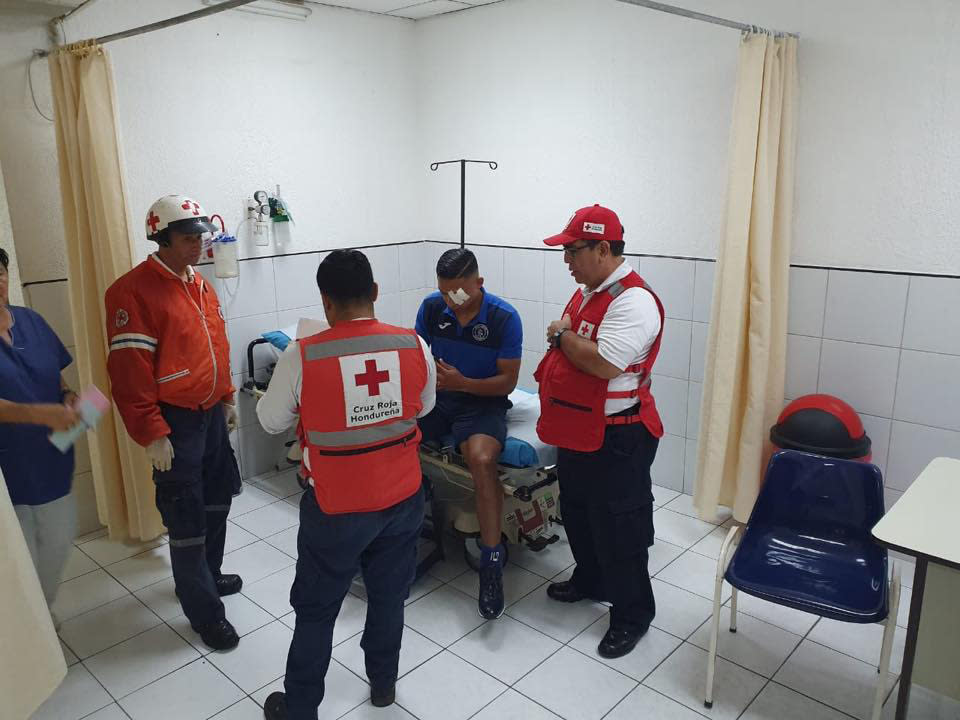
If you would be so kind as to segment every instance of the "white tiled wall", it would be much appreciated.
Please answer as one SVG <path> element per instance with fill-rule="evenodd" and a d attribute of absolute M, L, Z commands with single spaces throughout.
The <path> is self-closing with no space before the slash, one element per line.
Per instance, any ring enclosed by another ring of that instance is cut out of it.
<path fill-rule="evenodd" d="M 933 457 L 940 455 L 960 456 L 960 327 L 953 310 L 960 305 L 960 280 L 795 267 L 791 269 L 786 397 L 825 391 L 847 400 L 857 409 L 873 442 L 874 461 L 885 471 L 888 499 L 894 501 Z M 714 283 L 714 262 L 664 258 L 628 257 L 629 261 L 662 297 L 667 314 L 663 344 L 652 386 L 667 427 L 654 470 L 656 483 L 689 493 L 693 491 L 705 351 Z M 242 261 L 239 280 L 214 280 L 210 266 L 200 268 L 214 283 L 225 309 L 235 384 L 246 378 L 246 345 L 264 331 L 292 325 L 302 316 L 323 317 L 314 273 L 325 252 Z M 535 391 L 533 373 L 545 350 L 544 329 L 559 317 L 575 286 L 558 251 L 469 245 L 476 254 L 487 289 L 512 303 L 522 315 L 525 336 L 519 387 Z M 422 298 L 434 290 L 436 260 L 452 244 L 427 242 L 365 249 L 381 292 L 375 309 L 385 322 L 412 326 Z M 281 455 L 283 438 L 268 437 L 260 429 L 248 397 L 240 400 L 241 429 L 235 441 L 245 478 L 262 473 Z M 45 316 L 69 348 L 73 346 L 66 283 L 28 286 L 26 301 Z M 77 485 L 89 482 L 89 457 L 81 446 L 78 453 Z M 275 359 L 272 352 L 261 346 L 254 356 L 258 372 Z M 79 489 L 92 496 L 92 487 Z"/>
<path fill-rule="evenodd" d="M 831 393 L 847 401 L 857 410 L 872 441 L 873 460 L 884 472 L 888 505 L 899 497 L 931 459 L 940 455 L 960 456 L 960 326 L 954 314 L 960 300 L 960 279 L 935 278 L 839 270 L 792 268 L 791 277 L 786 395 L 789 399 L 811 392 Z"/>

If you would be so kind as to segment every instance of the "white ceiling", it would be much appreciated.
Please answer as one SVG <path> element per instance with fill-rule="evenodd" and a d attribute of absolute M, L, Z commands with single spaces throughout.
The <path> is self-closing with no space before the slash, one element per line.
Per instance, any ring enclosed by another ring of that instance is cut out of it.
<path fill-rule="evenodd" d="M 308 0 L 308 4 L 321 4 L 407 18 L 415 20 L 470 8 L 470 7 L 491 4 L 501 0 L 325 0 L 321 2 L 314 0 Z"/>

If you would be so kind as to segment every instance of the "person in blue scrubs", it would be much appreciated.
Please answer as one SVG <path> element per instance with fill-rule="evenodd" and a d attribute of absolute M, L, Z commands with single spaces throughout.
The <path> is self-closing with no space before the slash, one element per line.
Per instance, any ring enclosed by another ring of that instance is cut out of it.
<path fill-rule="evenodd" d="M 519 312 L 508 303 L 485 290 L 475 255 L 469 249 L 457 248 L 444 252 L 436 265 L 438 290 L 423 301 L 416 322 L 416 331 L 430 346 L 437 365 L 437 400 L 435 409 L 419 423 L 425 441 L 436 440 L 449 434 L 466 461 L 474 481 L 481 553 L 478 610 L 482 618 L 493 619 L 499 617 L 504 609 L 502 574 L 505 550 L 501 543 L 503 504 L 503 489 L 498 479 L 497 462 L 506 440 L 506 413 L 511 405 L 507 397 L 517 386 L 522 354 L 522 326 Z"/>
<path fill-rule="evenodd" d="M 52 605 L 76 530 L 76 509 L 71 487 L 74 464 L 73 450 L 62 453 L 47 439 L 51 431 L 68 429 L 79 420 L 72 406 L 77 398 L 62 379 L 62 370 L 72 363 L 72 358 L 54 332 L 39 314 L 28 308 L 9 305 L 8 254 L 0 248 L 0 465 L 48 604 Z"/>

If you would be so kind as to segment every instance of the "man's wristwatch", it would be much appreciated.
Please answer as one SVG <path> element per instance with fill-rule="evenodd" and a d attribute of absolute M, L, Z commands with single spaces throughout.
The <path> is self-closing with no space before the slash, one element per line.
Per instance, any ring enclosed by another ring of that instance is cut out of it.
<path fill-rule="evenodd" d="M 570 328 L 560 328 L 555 334 L 553 338 L 553 347 L 560 348 L 560 341 L 562 334 L 566 332 Z"/>

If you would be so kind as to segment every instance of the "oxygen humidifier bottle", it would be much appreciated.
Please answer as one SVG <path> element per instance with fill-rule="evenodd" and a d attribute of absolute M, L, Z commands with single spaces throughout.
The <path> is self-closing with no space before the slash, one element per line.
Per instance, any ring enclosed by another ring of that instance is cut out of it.
<path fill-rule="evenodd" d="M 239 269 L 237 251 L 237 241 L 235 237 L 224 235 L 216 239 L 213 245 L 214 263 L 215 276 L 218 278 L 231 278 L 238 277 L 239 273 Z"/>

